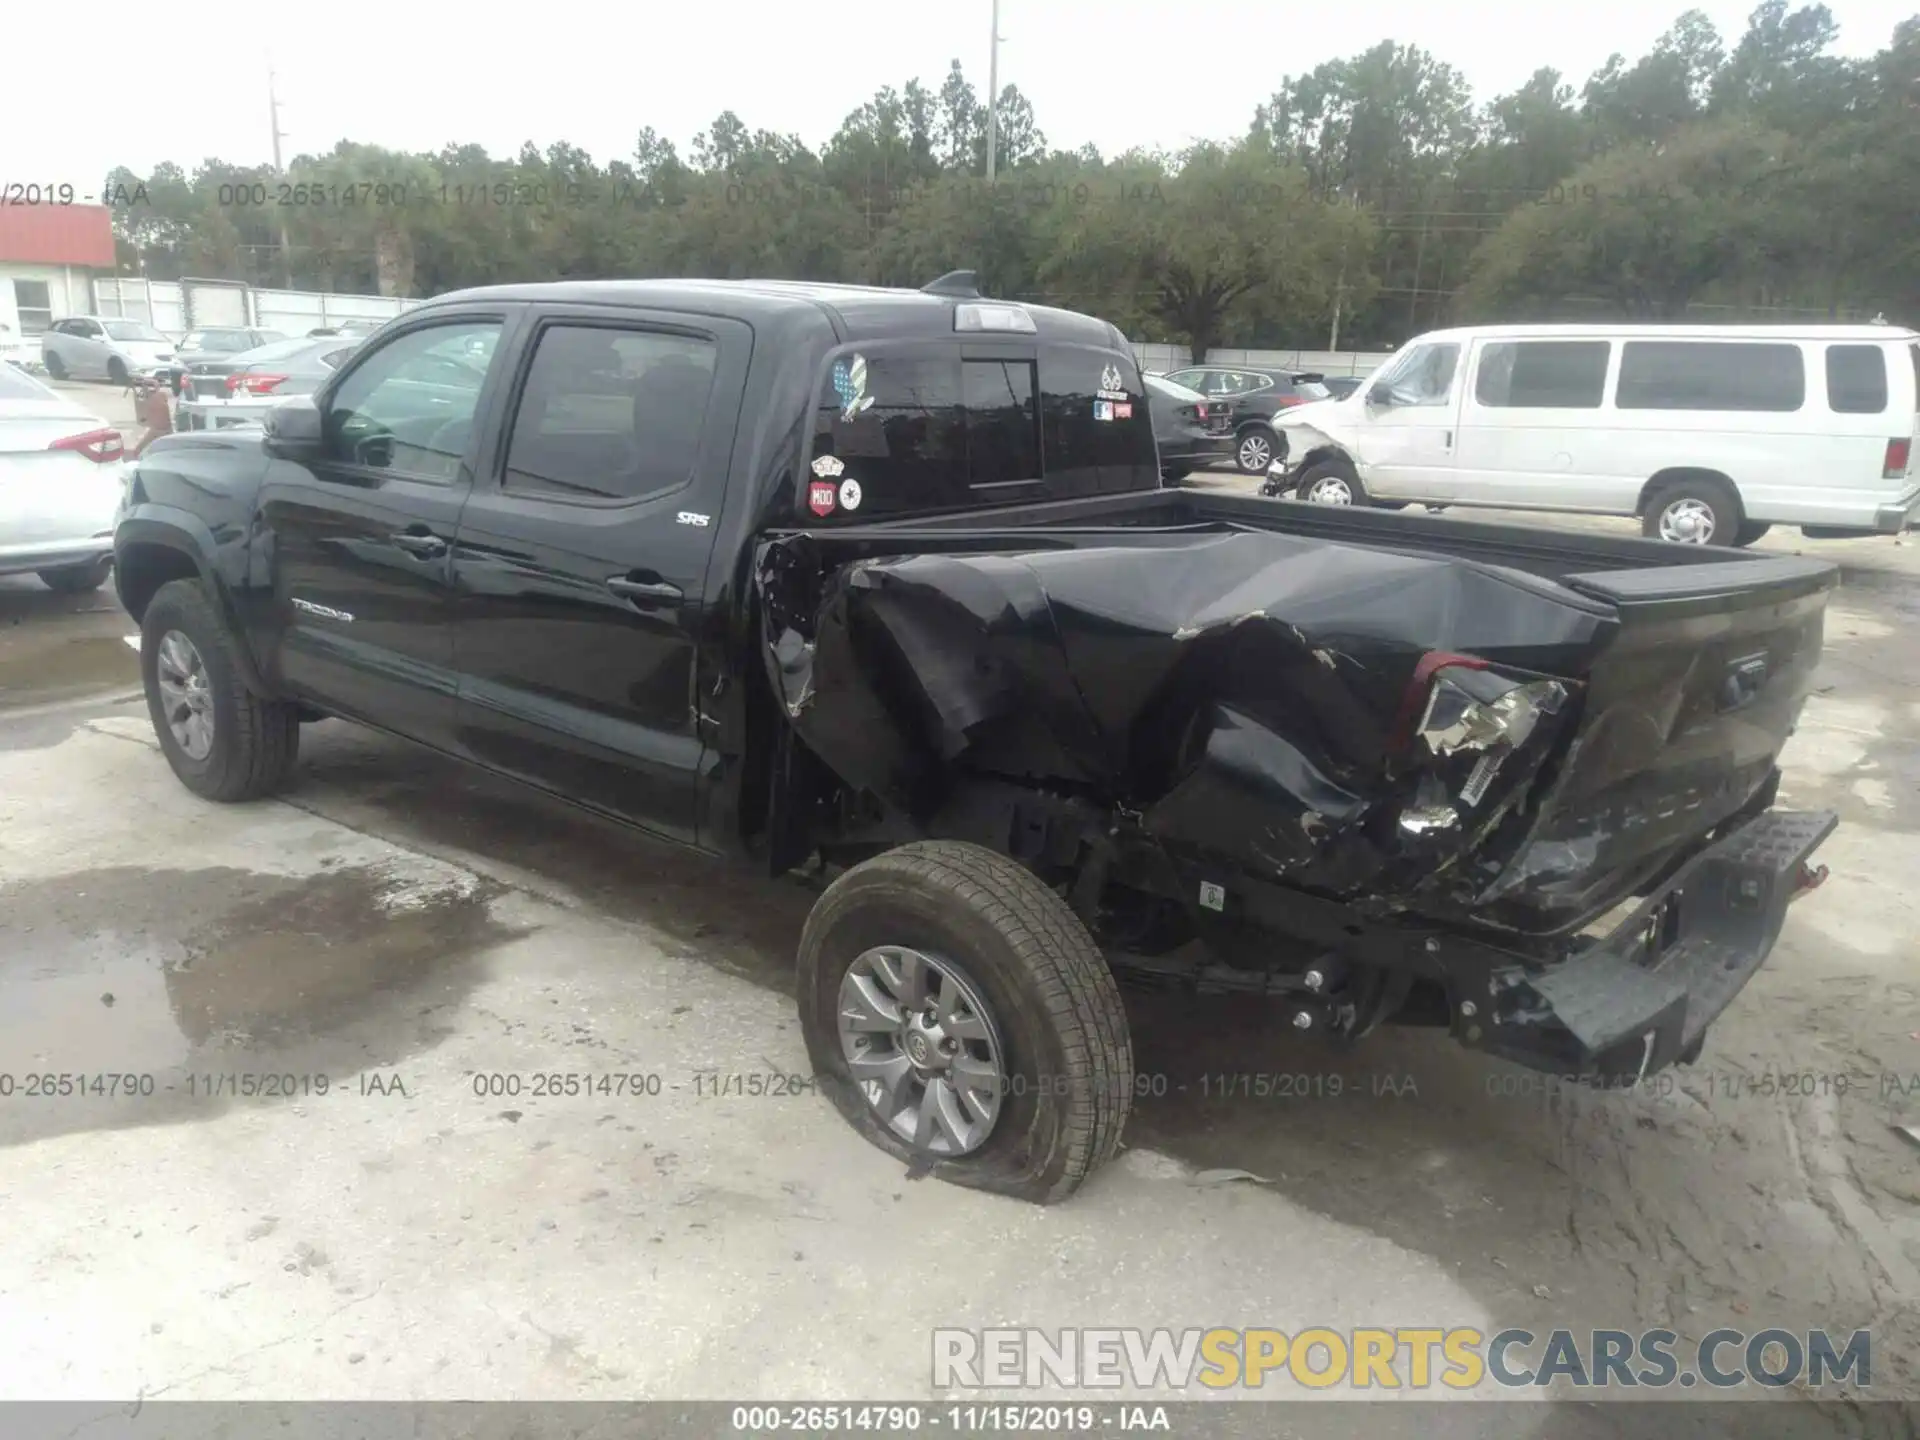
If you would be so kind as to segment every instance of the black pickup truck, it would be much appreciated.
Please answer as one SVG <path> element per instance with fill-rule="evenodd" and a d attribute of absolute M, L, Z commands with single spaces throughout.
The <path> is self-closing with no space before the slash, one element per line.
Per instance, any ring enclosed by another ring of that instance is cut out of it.
<path fill-rule="evenodd" d="M 161 749 L 187 787 L 221 802 L 265 796 L 290 781 L 302 722 L 333 715 L 378 726 L 683 844 L 782 873 L 817 863 L 832 873 L 799 942 L 798 1005 L 815 1074 L 851 1123 L 895 1157 L 954 1181 L 1043 1201 L 1064 1197 L 1116 1149 L 1136 1083 L 1117 977 L 1245 995 L 1297 1030 L 1352 1041 L 1386 1021 L 1447 1026 L 1462 1044 L 1541 1070 L 1629 1080 L 1698 1056 L 1706 1029 L 1765 959 L 1833 816 L 1773 810 L 1778 755 L 1810 687 L 1833 568 L 1803 560 L 1163 488 L 1141 376 L 1120 332 L 1089 316 L 981 299 L 963 273 L 916 292 L 775 282 L 566 282 L 451 293 L 392 321 L 318 390 L 271 411 L 263 427 L 161 438 L 132 471 L 114 546 L 119 597 L 141 624 L 143 677 Z"/>

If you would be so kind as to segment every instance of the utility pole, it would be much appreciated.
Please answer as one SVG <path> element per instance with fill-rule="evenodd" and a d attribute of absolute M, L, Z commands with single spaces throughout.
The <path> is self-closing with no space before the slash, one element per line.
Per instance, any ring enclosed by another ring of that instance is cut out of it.
<path fill-rule="evenodd" d="M 272 159 L 276 176 L 285 180 L 281 144 L 284 134 L 280 126 L 275 73 L 269 56 L 268 67 L 268 81 Z M 290 244 L 283 211 L 278 225 L 282 282 L 288 289 L 292 288 L 290 257 Z"/>
<path fill-rule="evenodd" d="M 989 93 L 987 111 L 986 177 L 990 186 L 994 183 L 996 171 L 996 156 L 998 135 L 997 116 L 997 61 L 1000 38 L 998 31 L 999 0 L 992 0 L 992 42 L 990 48 L 989 75 Z"/>

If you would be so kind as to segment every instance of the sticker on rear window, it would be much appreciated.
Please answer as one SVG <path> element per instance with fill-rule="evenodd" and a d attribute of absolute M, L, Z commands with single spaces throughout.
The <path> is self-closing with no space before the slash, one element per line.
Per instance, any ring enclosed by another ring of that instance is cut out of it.
<path fill-rule="evenodd" d="M 857 480 L 849 477 L 842 482 L 839 488 L 838 497 L 840 507 L 849 511 L 858 509 L 862 500 L 862 488 Z"/>
<path fill-rule="evenodd" d="M 832 513 L 836 505 L 836 486 L 831 480 L 809 482 L 809 507 L 815 515 L 823 517 Z"/>
<path fill-rule="evenodd" d="M 844 464 L 834 455 L 821 455 L 813 460 L 810 467 L 814 475 L 823 479 L 835 479 L 844 472 Z"/>
<path fill-rule="evenodd" d="M 1129 399 L 1128 394 L 1122 387 L 1123 382 L 1122 377 L 1116 366 L 1109 364 L 1103 370 L 1100 380 L 1100 387 L 1097 393 L 1099 398 L 1104 400 L 1123 401 Z"/>
<path fill-rule="evenodd" d="M 833 386 L 841 403 L 841 419 L 846 422 L 855 419 L 875 402 L 873 397 L 866 393 L 868 366 L 864 355 L 855 355 L 835 361 L 832 373 Z"/>
<path fill-rule="evenodd" d="M 1093 408 L 1093 418 L 1097 421 L 1111 421 L 1114 417 L 1114 403 L 1106 400 L 1095 400 Z"/>

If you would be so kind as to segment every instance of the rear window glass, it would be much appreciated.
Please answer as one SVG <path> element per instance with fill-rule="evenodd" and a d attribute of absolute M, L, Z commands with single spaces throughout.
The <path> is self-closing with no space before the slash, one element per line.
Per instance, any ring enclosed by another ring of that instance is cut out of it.
<path fill-rule="evenodd" d="M 1037 357 L 965 357 L 958 346 L 842 352 L 830 363 L 817 400 L 812 464 L 802 500 L 812 519 L 856 514 L 863 519 L 1138 488 L 1156 483 L 1157 465 L 1144 392 L 1132 363 L 1115 354 L 1041 346 Z M 1124 392 L 1105 384 L 1109 371 L 1120 377 Z M 1101 390 L 1128 394 L 1126 401 L 1102 399 Z"/>
<path fill-rule="evenodd" d="M 1801 349 L 1793 344 L 1755 342 L 1629 341 L 1624 344 L 1615 404 L 1621 409 L 1752 412 L 1793 412 L 1803 407 L 1807 387 Z"/>
<path fill-rule="evenodd" d="M 1833 344 L 1826 349 L 1825 374 L 1829 409 L 1836 413 L 1853 414 L 1880 414 L 1886 410 L 1888 402 L 1888 374 L 1883 347 L 1870 344 Z"/>
<path fill-rule="evenodd" d="M 1482 350 L 1475 386 L 1475 400 L 1480 406 L 1495 408 L 1558 408 L 1597 409 L 1601 406 L 1611 346 L 1607 341 L 1502 342 L 1488 343 Z"/>

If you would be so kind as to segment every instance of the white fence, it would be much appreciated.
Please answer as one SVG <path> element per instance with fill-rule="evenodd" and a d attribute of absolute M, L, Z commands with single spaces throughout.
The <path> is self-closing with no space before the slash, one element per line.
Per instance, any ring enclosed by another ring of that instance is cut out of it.
<path fill-rule="evenodd" d="M 238 282 L 191 279 L 175 282 L 103 277 L 92 280 L 95 314 L 136 318 L 175 338 L 196 327 L 231 325 L 274 330 L 295 336 L 350 320 L 383 322 L 420 302 L 393 297 L 254 288 Z"/>
<path fill-rule="evenodd" d="M 1338 376 L 1366 376 L 1391 356 L 1389 352 L 1346 352 L 1215 348 L 1208 352 L 1203 363 L 1215 366 L 1242 366 Z M 1187 347 L 1160 343 L 1136 342 L 1131 346 L 1143 372 L 1164 374 L 1191 364 L 1191 352 Z"/>

